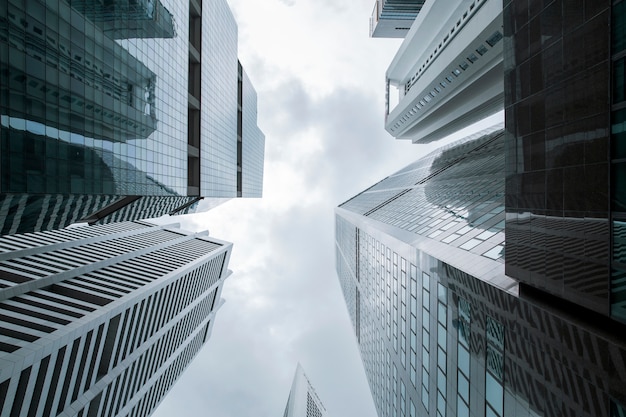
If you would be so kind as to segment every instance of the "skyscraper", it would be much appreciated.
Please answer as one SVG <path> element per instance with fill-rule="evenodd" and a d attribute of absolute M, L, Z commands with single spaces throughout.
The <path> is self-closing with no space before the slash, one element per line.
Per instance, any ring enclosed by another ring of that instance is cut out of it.
<path fill-rule="evenodd" d="M 324 417 L 328 415 L 325 408 L 299 363 L 298 362 L 283 417 Z"/>
<path fill-rule="evenodd" d="M 374 6 L 370 20 L 370 36 L 377 38 L 401 38 L 405 37 L 417 15 L 420 11 L 426 0 L 375 0 Z"/>
<path fill-rule="evenodd" d="M 585 2 L 585 8 L 568 2 L 547 4 L 543 7 L 530 7 L 521 1 L 505 2 L 505 22 L 507 53 L 504 60 L 506 97 L 507 163 L 506 210 L 507 254 L 506 273 L 528 285 L 608 317 L 626 322 L 626 261 L 624 250 L 626 174 L 623 143 L 626 116 L 625 59 L 626 1 Z"/>
<path fill-rule="evenodd" d="M 11 0 L 0 6 L 0 235 L 60 228 L 79 221 L 107 223 L 111 218 L 130 220 L 191 211 L 201 198 L 260 197 L 262 190 L 264 135 L 256 125 L 256 92 L 240 67 L 237 57 L 237 25 L 225 0 L 131 2 L 120 0 L 105 2 L 78 0 L 32 1 L 26 11 L 24 2 Z"/>
<path fill-rule="evenodd" d="M 8 416 L 146 416 L 150 414 L 209 337 L 216 312 L 219 307 L 222 284 L 231 273 L 227 268 L 232 244 L 207 237 L 207 232 L 194 234 L 183 232 L 176 225 L 156 226 L 142 222 L 123 222 L 104 225 L 88 226 L 0 237 L 0 414 Z"/>
<path fill-rule="evenodd" d="M 622 324 L 527 286 L 505 274 L 505 212 L 504 207 L 505 131 L 497 130 L 468 138 L 430 154 L 390 176 L 340 205 L 336 210 L 336 253 L 337 271 L 377 410 L 379 416 L 562 416 L 622 416 L 626 411 L 626 329 Z"/>
<path fill-rule="evenodd" d="M 480 48 L 458 55 L 434 51 L 415 80 L 416 86 L 427 74 L 451 76 L 413 109 L 402 91 L 399 105 L 386 122 L 392 135 L 425 142 L 460 128 L 466 120 L 476 120 L 499 102 L 497 84 L 504 78 L 505 129 L 441 149 L 389 177 L 336 208 L 337 269 L 379 415 L 486 416 L 621 416 L 626 414 L 626 353 L 621 196 L 623 192 L 620 152 L 623 127 L 625 1 L 574 2 L 508 0 L 504 2 L 502 26 L 497 42 L 503 54 L 489 71 L 467 78 L 454 102 L 442 105 L 429 116 L 420 112 L 456 81 L 455 74 L 442 74 L 450 69 L 461 77 L 484 60 Z M 415 50 L 406 46 L 412 34 L 445 30 L 422 17 L 444 2 L 427 2 L 391 66 L 402 78 Z M 482 28 L 494 23 L 488 19 L 470 20 L 464 28 L 463 19 L 472 17 L 469 8 L 455 26 L 461 28 L 462 41 L 469 45 L 489 43 Z M 473 1 L 463 3 L 478 13 L 498 10 L 487 2 Z M 470 85 L 486 77 L 492 87 L 482 92 Z"/>
<path fill-rule="evenodd" d="M 502 76 L 503 70 L 503 51 L 502 2 L 495 0 L 475 0 L 431 1 L 425 3 L 386 72 L 386 94 L 385 129 L 393 136 L 399 139 L 410 139 L 414 142 L 429 142 L 442 138 L 503 109 L 504 95 Z"/>

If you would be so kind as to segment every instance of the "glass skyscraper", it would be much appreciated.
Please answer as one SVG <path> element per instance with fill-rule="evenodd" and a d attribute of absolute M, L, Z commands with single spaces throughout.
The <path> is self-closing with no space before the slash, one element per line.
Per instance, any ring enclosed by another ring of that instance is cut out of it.
<path fill-rule="evenodd" d="M 190 212 L 200 198 L 260 197 L 262 190 L 264 135 L 256 125 L 256 92 L 246 76 L 240 83 L 241 71 L 237 56 L 237 26 L 225 0 L 189 1 L 132 1 L 58 0 L 29 2 L 27 10 L 23 2 L 10 0 L 0 5 L 0 234 L 56 229 L 78 221 L 106 222 L 122 208 L 126 208 L 125 220 L 153 217 L 165 214 Z"/>
<path fill-rule="evenodd" d="M 507 50 L 504 61 L 507 137 L 507 266 L 507 274 L 527 284 L 606 316 L 626 322 L 626 259 L 624 255 L 626 172 L 624 145 L 625 107 L 625 53 L 626 1 L 586 2 L 584 7 L 568 2 L 547 4 L 543 7 L 519 8 L 518 1 L 506 2 L 504 10 Z"/>
<path fill-rule="evenodd" d="M 149 416 L 209 337 L 216 312 L 221 304 L 220 296 L 224 281 L 230 274 L 228 266 L 232 244 L 208 237 L 208 233 L 185 233 L 175 225 L 156 226 L 142 222 L 114 223 L 0 237 L 0 414 L 4 416 Z"/>
<path fill-rule="evenodd" d="M 624 37 L 626 1 L 503 1 L 499 36 L 488 37 L 493 20 L 475 18 L 480 13 L 497 11 L 498 4 L 477 0 L 461 3 L 465 10 L 452 10 L 446 2 L 426 2 L 409 34 L 389 70 L 401 81 L 400 104 L 388 115 L 386 128 L 395 136 L 426 143 L 485 115 L 483 110 L 505 104 L 505 128 L 484 133 L 438 150 L 385 179 L 336 208 L 336 249 L 337 271 L 379 416 L 626 416 L 626 338 L 624 262 L 622 144 L 624 128 Z M 452 15 L 461 11 L 453 30 L 425 17 L 432 10 L 443 10 Z M 422 33 L 421 40 L 445 34 L 440 45 L 410 48 L 411 34 Z M 485 67 L 485 58 L 495 44 L 503 50 L 499 64 L 495 57 Z M 487 90 L 472 88 L 472 82 L 480 84 L 492 86 Z"/>
<path fill-rule="evenodd" d="M 527 286 L 505 274 L 505 139 L 506 133 L 500 128 L 470 137 L 430 154 L 390 176 L 340 205 L 336 210 L 336 267 L 375 404 L 379 416 L 565 416 L 622 416 L 626 411 L 626 328 L 621 324 Z"/>

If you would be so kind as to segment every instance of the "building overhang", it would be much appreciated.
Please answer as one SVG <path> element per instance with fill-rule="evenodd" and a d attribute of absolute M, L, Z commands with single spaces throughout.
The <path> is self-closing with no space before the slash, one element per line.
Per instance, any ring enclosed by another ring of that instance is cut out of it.
<path fill-rule="evenodd" d="M 399 104 L 386 115 L 385 129 L 393 136 L 400 139 L 410 139 L 414 142 L 429 142 L 441 138 L 503 109 L 504 102 L 502 53 L 503 49 L 502 5 L 494 0 L 462 0 L 443 6 L 441 2 L 427 2 L 419 15 L 387 72 L 387 83 L 400 88 Z"/>

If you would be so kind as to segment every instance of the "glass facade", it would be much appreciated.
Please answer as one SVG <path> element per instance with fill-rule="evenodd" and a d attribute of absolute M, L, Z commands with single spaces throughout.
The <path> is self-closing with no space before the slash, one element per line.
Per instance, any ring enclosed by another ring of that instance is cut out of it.
<path fill-rule="evenodd" d="M 265 137 L 262 131 L 258 128 L 257 121 L 257 94 L 247 74 L 244 69 L 242 76 L 242 165 L 242 197 L 262 197 L 263 182 L 264 150 Z"/>
<path fill-rule="evenodd" d="M 611 312 L 612 316 L 626 322 L 626 257 L 624 253 L 624 244 L 626 244 L 626 127 L 626 1 L 614 2 L 612 7 L 611 36 L 612 71 L 611 129 L 612 187 L 612 263 L 611 296 Z"/>
<path fill-rule="evenodd" d="M 496 174 L 504 170 L 504 137 L 502 129 L 493 128 L 434 152 L 397 172 L 342 204 L 343 208 L 391 225 L 416 235 L 427 237 L 454 247 L 492 259 L 503 261 L 504 249 L 504 179 Z"/>
<path fill-rule="evenodd" d="M 88 216 L 111 208 L 111 204 L 123 205 L 127 196 L 149 197 L 150 202 L 160 201 L 168 209 L 159 215 L 189 207 L 199 197 L 236 197 L 237 153 L 237 26 L 225 0 L 211 0 L 198 12 L 198 2 L 113 0 L 105 3 L 86 0 L 31 1 L 26 11 L 23 1 L 10 0 L 0 5 L 0 209 L 13 219 L 2 231 L 14 230 L 17 212 L 48 213 L 50 199 L 65 205 L 91 195 L 89 206 L 84 206 Z M 259 140 L 251 163 L 262 178 L 263 141 Z M 46 218 L 38 225 L 58 223 L 62 226 L 78 221 L 82 217 Z M 252 99 L 246 107 L 252 114 L 248 123 L 256 124 L 256 96 L 250 84 Z M 26 218 L 16 232 L 33 231 L 36 226 Z M 188 133 L 200 130 L 198 143 L 188 142 Z M 195 92 L 198 67 L 201 71 L 201 94 Z M 199 184 L 189 180 L 198 174 L 193 158 L 199 158 Z M 201 119 L 201 126 L 195 126 L 194 119 Z M 256 137 L 263 136 L 256 126 Z M 255 183 L 257 194 L 261 185 Z"/>
<path fill-rule="evenodd" d="M 504 2 L 505 53 L 504 60 L 505 115 L 506 123 L 506 232 L 507 248 L 506 273 L 522 282 L 607 316 L 610 312 L 611 241 L 607 237 L 611 234 L 610 137 L 611 53 L 610 49 L 611 1 L 570 1 L 532 2 L 512 0 Z"/>
<path fill-rule="evenodd" d="M 434 187 L 440 198 L 457 195 L 457 206 L 471 207 L 477 194 L 490 195 L 494 203 L 504 204 L 504 195 L 496 185 L 504 182 L 503 146 L 504 134 L 496 132 L 464 140 L 424 157 L 342 204 L 336 210 L 336 266 L 366 372 L 379 416 L 531 416 L 618 416 L 626 402 L 626 327 L 597 313 L 559 302 L 556 297 L 524 285 L 505 275 L 504 257 L 490 258 L 482 250 L 474 251 L 432 233 L 418 234 L 408 228 L 415 211 L 434 205 L 434 199 L 417 200 L 410 204 L 397 203 L 411 194 L 402 190 Z M 463 189 L 454 188 L 454 181 L 446 181 L 457 169 L 465 173 L 462 184 L 471 184 Z M 426 219 L 437 225 L 448 221 L 448 211 L 442 209 Z M 495 197 L 480 186 L 489 183 L 493 179 Z M 443 166 L 439 162 L 445 154 L 465 156 L 461 158 L 450 157 Z M 399 181 L 410 175 L 412 180 Z"/>

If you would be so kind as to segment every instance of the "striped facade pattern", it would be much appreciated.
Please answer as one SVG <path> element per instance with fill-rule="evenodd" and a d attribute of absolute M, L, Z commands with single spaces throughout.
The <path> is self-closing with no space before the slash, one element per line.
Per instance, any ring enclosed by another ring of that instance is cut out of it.
<path fill-rule="evenodd" d="M 60 229 L 89 218 L 95 214 L 113 205 L 124 197 L 119 195 L 37 194 L 15 194 L 5 193 L 0 195 L 0 235 L 12 234 Z M 136 220 L 159 217 L 168 214 L 186 214 L 194 212 L 198 198 L 182 196 L 143 196 L 131 203 L 112 212 L 99 220 L 98 224 Z"/>
<path fill-rule="evenodd" d="M 10 416 L 145 416 L 151 413 L 209 336 L 223 281 L 226 277 L 231 244 L 206 237 L 206 233 L 187 234 L 172 226 L 156 226 L 139 222 L 127 222 L 46 232 L 0 237 L 0 414 Z"/>

